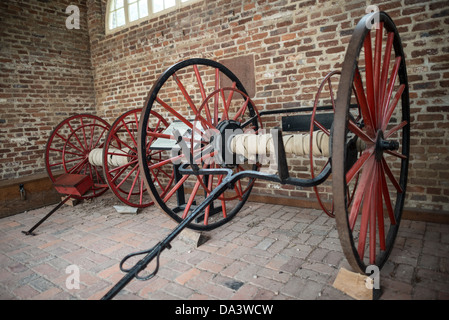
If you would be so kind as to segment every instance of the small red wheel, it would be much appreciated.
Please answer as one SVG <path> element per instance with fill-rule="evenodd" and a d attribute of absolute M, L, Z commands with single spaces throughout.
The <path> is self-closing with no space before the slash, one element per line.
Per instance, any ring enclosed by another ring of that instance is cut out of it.
<path fill-rule="evenodd" d="M 357 25 L 349 44 L 342 69 L 342 73 L 339 85 L 332 136 L 332 175 L 334 204 L 337 228 L 343 250 L 351 266 L 358 272 L 365 273 L 368 265 L 375 265 L 381 268 L 386 262 L 394 244 L 401 218 L 405 197 L 409 156 L 410 132 L 409 97 L 405 57 L 398 32 L 391 18 L 385 12 L 379 12 L 379 29 L 368 29 L 373 16 L 369 13 Z M 355 178 L 360 173 L 360 177 L 352 204 L 347 200 L 347 187 Z M 350 103 L 358 103 L 360 119 L 353 115 L 350 107 Z M 366 145 L 362 153 L 354 153 L 355 146 L 360 139 Z"/>
<path fill-rule="evenodd" d="M 108 188 L 106 182 L 99 169 L 89 162 L 89 155 L 92 150 L 102 148 L 105 138 L 110 126 L 107 122 L 97 116 L 84 114 L 72 116 L 62 121 L 52 132 L 47 143 L 45 158 L 47 172 L 52 182 L 55 182 L 57 176 L 63 173 L 84 174 L 90 176 L 94 183 L 93 187 L 83 196 L 78 198 L 84 199 L 96 197 L 104 193 Z"/>
<path fill-rule="evenodd" d="M 103 173 L 110 188 L 117 197 L 124 203 L 133 207 L 146 207 L 153 204 L 152 199 L 147 191 L 143 181 L 138 163 L 137 150 L 138 128 L 140 116 L 142 109 L 135 109 L 127 112 L 118 117 L 111 127 L 106 139 L 103 152 Z M 161 151 L 150 149 L 152 141 L 151 139 L 147 146 L 146 158 L 154 179 L 165 191 L 172 184 L 174 177 L 173 172 L 169 164 L 163 165 L 153 169 L 152 166 L 162 160 L 161 155 Z M 164 131 L 169 125 L 164 118 L 155 112 L 151 112 L 154 122 L 154 127 L 148 127 L 146 131 L 157 133 Z"/>

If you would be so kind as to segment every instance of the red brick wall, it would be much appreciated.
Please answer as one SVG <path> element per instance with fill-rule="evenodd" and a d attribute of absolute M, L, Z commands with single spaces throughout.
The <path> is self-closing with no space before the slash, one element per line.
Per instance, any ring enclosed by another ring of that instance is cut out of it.
<path fill-rule="evenodd" d="M 204 0 L 180 10 L 151 19 L 114 34 L 104 36 L 104 21 L 98 18 L 106 7 L 105 2 L 88 1 L 97 15 L 95 21 L 96 35 L 91 42 L 98 113 L 111 120 L 127 109 L 141 106 L 154 81 L 167 67 L 180 60 L 195 57 L 202 57 L 218 60 L 253 54 L 255 62 L 256 94 L 255 101 L 260 108 L 280 108 L 298 105 L 310 105 L 321 78 L 329 71 L 340 68 L 353 29 L 366 10 L 367 1 L 324 1 L 320 0 L 300 1 L 287 0 L 273 1 L 246 1 L 236 0 L 212 1 Z M 449 98 L 449 7 L 446 1 L 427 1 L 403 0 L 399 1 L 371 1 L 393 18 L 399 29 L 405 48 L 410 83 L 412 123 L 411 136 L 412 142 L 407 207 L 449 211 Z M 259 193 L 312 197 L 310 190 L 301 190 L 287 187 L 271 186 L 271 188 L 254 190 Z"/>
<path fill-rule="evenodd" d="M 9 0 L 0 2 L 0 15 L 2 27 L 0 29 L 0 109 L 0 181 L 13 179 L 45 172 L 44 157 L 45 145 L 51 130 L 62 120 L 75 113 L 95 113 L 95 99 L 92 70 L 90 59 L 90 45 L 87 30 L 87 8 L 84 0 L 78 3 L 81 18 L 79 30 L 66 28 L 66 20 L 69 15 L 65 13 L 67 6 L 73 3 L 69 0 L 51 1 L 26 0 L 18 1 Z"/>

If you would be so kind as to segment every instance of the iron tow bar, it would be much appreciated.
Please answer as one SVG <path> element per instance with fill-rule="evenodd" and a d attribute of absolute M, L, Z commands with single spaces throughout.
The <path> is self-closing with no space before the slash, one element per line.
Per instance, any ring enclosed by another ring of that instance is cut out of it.
<path fill-rule="evenodd" d="M 232 170 L 228 169 L 203 169 L 200 174 L 214 173 L 218 170 L 223 172 L 226 176 L 218 187 L 214 189 L 204 201 L 185 219 L 162 241 L 151 249 L 129 254 L 121 261 L 120 266 L 121 271 L 126 272 L 126 275 L 112 288 L 103 296 L 101 300 L 109 300 L 113 298 L 131 281 L 135 278 L 139 280 L 149 280 L 157 274 L 159 267 L 159 256 L 163 250 L 172 248 L 170 244 L 181 232 L 186 226 L 202 213 L 202 212 L 209 204 L 220 196 L 228 187 L 228 185 L 235 176 L 232 176 Z M 129 258 L 143 254 L 147 254 L 130 269 L 124 269 L 123 265 Z M 139 277 L 138 274 L 142 271 L 152 262 L 155 257 L 157 260 L 155 269 L 149 276 L 143 277 Z"/>

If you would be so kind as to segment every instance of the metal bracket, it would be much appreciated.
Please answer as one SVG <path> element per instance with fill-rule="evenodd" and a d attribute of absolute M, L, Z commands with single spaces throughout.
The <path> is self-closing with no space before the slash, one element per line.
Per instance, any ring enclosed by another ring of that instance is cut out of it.
<path fill-rule="evenodd" d="M 24 184 L 20 184 L 19 187 L 20 196 L 22 201 L 25 201 L 26 199 L 26 192 L 24 188 Z"/>

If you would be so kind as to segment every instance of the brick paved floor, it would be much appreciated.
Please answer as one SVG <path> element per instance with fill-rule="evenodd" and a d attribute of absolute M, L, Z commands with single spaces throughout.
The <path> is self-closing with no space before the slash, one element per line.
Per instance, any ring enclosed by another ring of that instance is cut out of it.
<path fill-rule="evenodd" d="M 341 267 L 349 267 L 342 253 L 334 220 L 317 210 L 255 203 L 247 203 L 232 222 L 206 234 L 211 238 L 198 248 L 178 238 L 172 243 L 173 249 L 162 252 L 159 273 L 150 281 L 132 281 L 115 299 L 302 299 L 352 299 L 331 286 Z M 0 219 L 0 299 L 100 299 L 122 276 L 118 266 L 120 260 L 129 253 L 148 248 L 164 238 L 177 225 L 154 207 L 144 209 L 138 214 L 119 214 L 112 206 L 118 203 L 109 192 L 99 198 L 73 206 L 64 206 L 36 230 L 37 236 L 25 236 L 20 231 L 27 230 L 54 207 L 47 207 Z M 449 299 L 449 225 L 403 220 L 394 250 L 388 263 L 381 271 L 382 299 Z M 75 264 L 80 270 L 80 288 L 67 289 L 66 282 L 74 273 L 66 268 Z"/>

